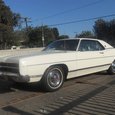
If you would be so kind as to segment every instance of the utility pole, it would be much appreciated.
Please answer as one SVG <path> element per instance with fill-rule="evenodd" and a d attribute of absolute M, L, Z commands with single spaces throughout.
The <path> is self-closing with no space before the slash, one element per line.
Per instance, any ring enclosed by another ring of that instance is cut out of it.
<path fill-rule="evenodd" d="M 31 18 L 25 17 L 20 17 L 23 19 L 26 26 L 26 30 L 28 31 L 28 23 L 32 22 L 31 21 Z"/>
<path fill-rule="evenodd" d="M 22 17 L 20 18 L 24 21 L 21 22 L 24 22 L 26 27 L 26 37 L 25 42 L 28 43 L 29 42 L 28 33 L 29 35 L 28 30 L 28 23 L 31 22 L 31 18 L 26 17 Z"/>
<path fill-rule="evenodd" d="M 42 44 L 44 48 L 45 46 L 44 40 L 45 42 L 44 35 L 44 27 L 42 23 Z"/>
<path fill-rule="evenodd" d="M 28 18 L 26 16 L 24 19 L 26 25 L 26 29 L 28 29 Z"/>

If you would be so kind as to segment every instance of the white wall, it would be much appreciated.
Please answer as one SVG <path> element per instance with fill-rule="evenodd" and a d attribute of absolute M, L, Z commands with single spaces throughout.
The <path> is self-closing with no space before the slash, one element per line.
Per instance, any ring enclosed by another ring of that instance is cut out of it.
<path fill-rule="evenodd" d="M 28 54 L 29 53 L 38 51 L 38 52 L 42 50 L 44 48 L 30 48 L 26 49 L 21 49 L 7 50 L 0 50 L 0 57 L 4 57 L 9 55 L 13 55 L 11 56 L 16 55 L 18 54 L 19 55 L 24 54 Z"/>

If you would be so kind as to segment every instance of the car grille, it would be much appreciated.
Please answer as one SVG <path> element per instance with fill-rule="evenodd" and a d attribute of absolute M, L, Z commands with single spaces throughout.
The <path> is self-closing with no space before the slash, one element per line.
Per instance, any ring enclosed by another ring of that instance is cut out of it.
<path fill-rule="evenodd" d="M 19 64 L 11 63 L 0 63 L 0 73 L 5 73 L 3 72 L 8 73 L 6 72 L 11 73 L 19 73 Z"/>

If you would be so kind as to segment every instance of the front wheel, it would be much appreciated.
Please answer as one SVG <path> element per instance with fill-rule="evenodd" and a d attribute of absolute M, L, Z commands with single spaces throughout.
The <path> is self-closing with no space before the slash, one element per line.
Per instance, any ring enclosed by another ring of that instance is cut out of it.
<path fill-rule="evenodd" d="M 108 71 L 109 74 L 115 74 L 115 60 L 114 60 L 110 67 Z"/>
<path fill-rule="evenodd" d="M 41 82 L 43 84 L 41 84 L 46 91 L 55 91 L 59 89 L 63 84 L 64 80 L 65 77 L 63 68 L 60 66 L 52 66 L 48 68 L 44 74 Z"/>

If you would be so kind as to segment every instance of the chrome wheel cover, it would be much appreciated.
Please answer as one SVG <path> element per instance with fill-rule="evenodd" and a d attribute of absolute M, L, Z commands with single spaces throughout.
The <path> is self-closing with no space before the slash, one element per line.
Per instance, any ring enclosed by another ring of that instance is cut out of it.
<path fill-rule="evenodd" d="M 63 81 L 63 74 L 61 70 L 57 68 L 52 68 L 54 69 L 51 69 L 47 76 L 47 82 L 49 86 L 53 89 L 57 89 L 58 88 L 62 85 Z"/>
<path fill-rule="evenodd" d="M 114 61 L 111 66 L 111 68 L 114 74 L 115 72 L 115 61 Z"/>

